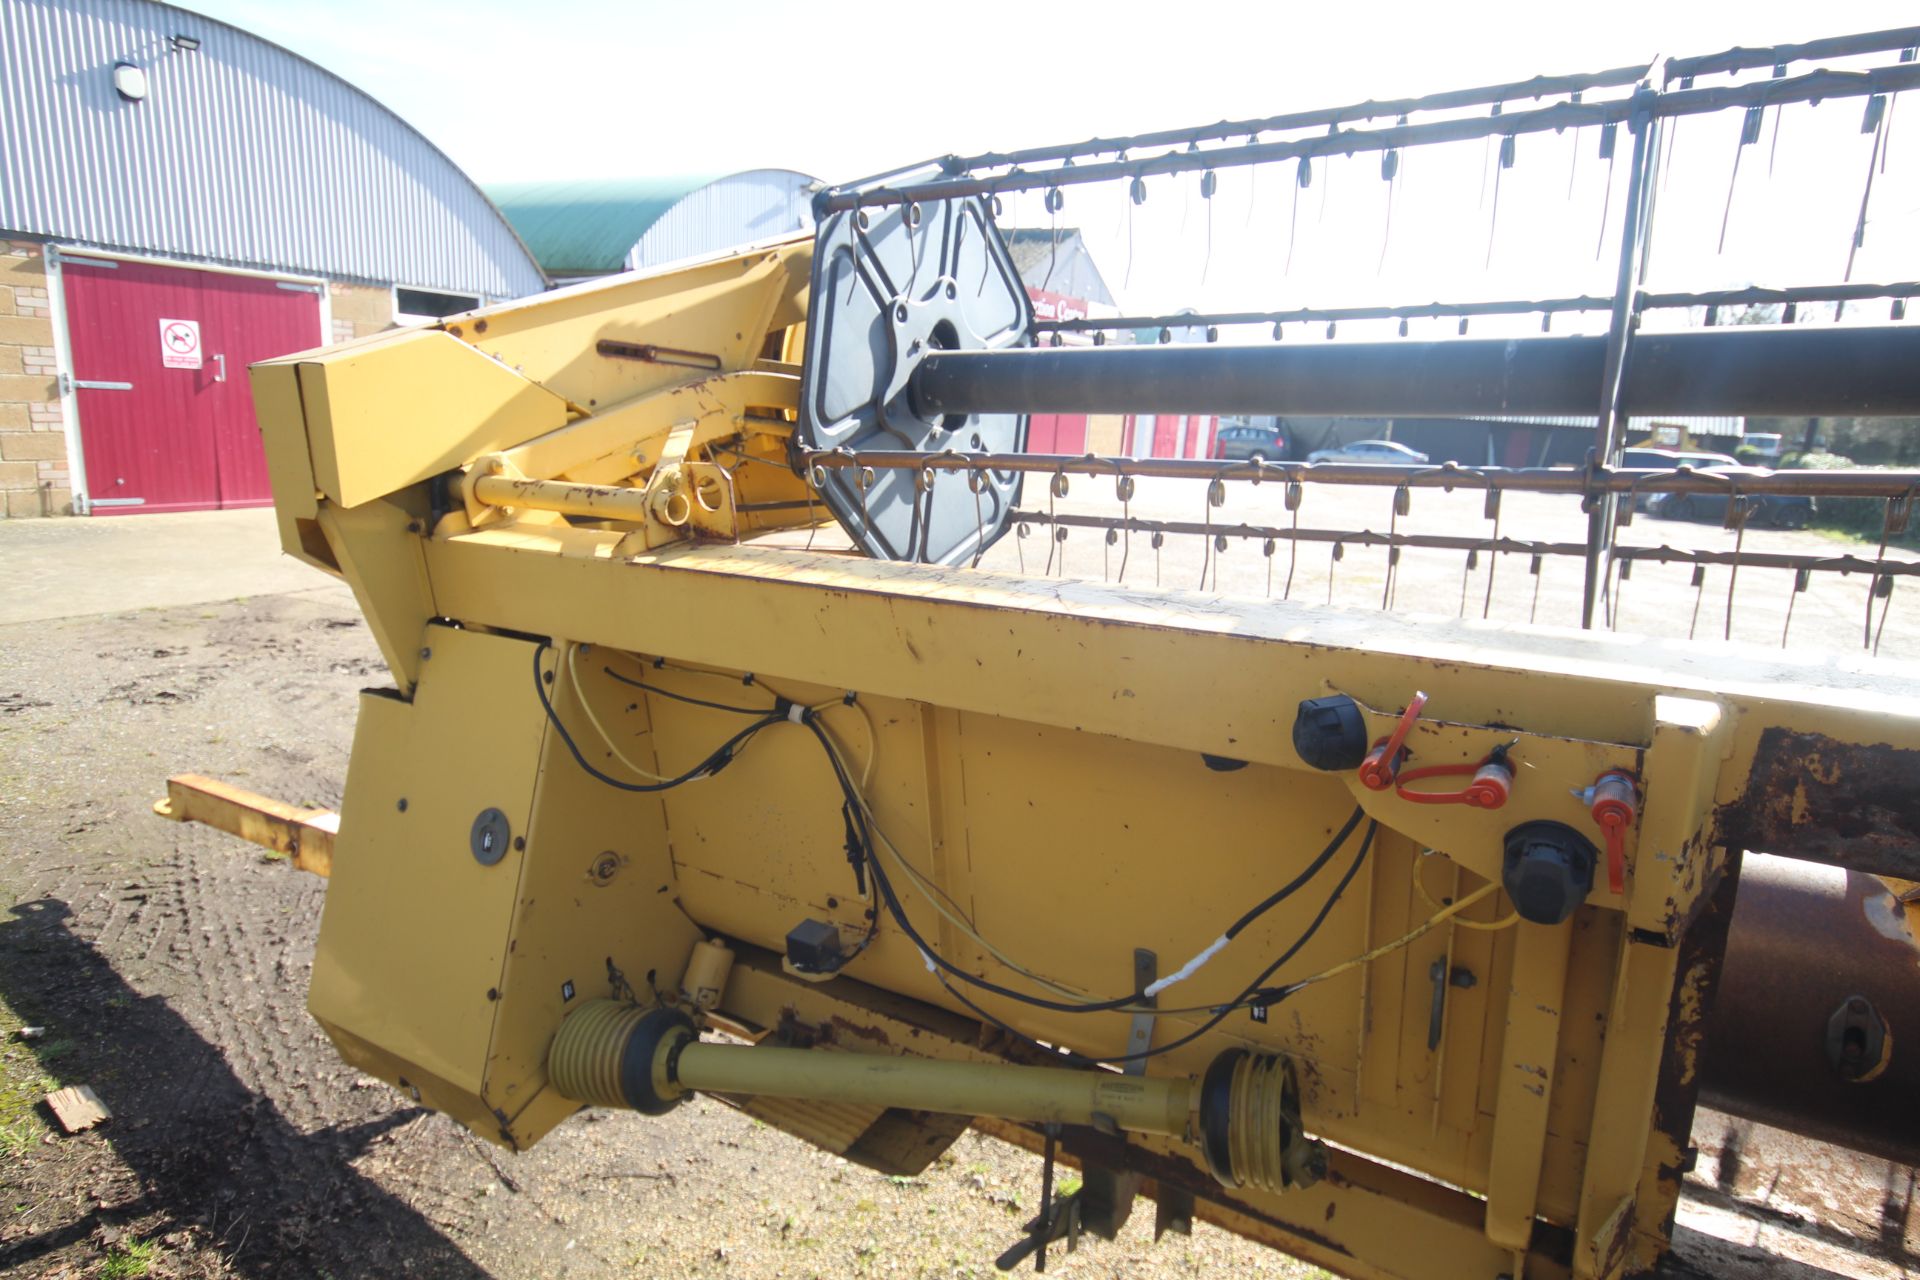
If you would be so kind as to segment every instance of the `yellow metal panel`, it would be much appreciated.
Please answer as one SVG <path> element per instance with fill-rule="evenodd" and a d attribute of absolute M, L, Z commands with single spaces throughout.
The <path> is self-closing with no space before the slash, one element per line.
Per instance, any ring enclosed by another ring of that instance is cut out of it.
<path fill-rule="evenodd" d="M 374 694 L 364 695 L 314 965 L 308 1006 L 353 1063 L 406 1089 L 486 1136 L 500 1127 L 480 1094 L 496 1007 L 490 995 L 501 979 L 522 854 L 510 847 L 495 866 L 477 862 L 469 841 L 475 818 L 491 807 L 503 811 L 514 833 L 526 832 L 544 720 L 527 678 L 531 647 L 522 641 L 441 627 L 434 632 L 434 654 L 413 704 Z"/>
<path fill-rule="evenodd" d="M 289 362 L 251 366 L 249 376 L 275 507 L 276 520 L 283 551 L 328 572 L 339 573 L 317 531 L 318 492 L 312 469 L 297 367 Z"/>
<path fill-rule="evenodd" d="M 485 1098 L 517 1145 L 528 1145 L 578 1107 L 546 1089 L 547 1049 L 560 1019 L 583 999 L 621 994 L 620 985 L 650 1000 L 654 991 L 673 991 L 700 931 L 677 906 L 675 874 L 668 858 L 662 806 L 657 795 L 616 792 L 584 774 L 557 735 L 545 733 L 510 925 L 505 934 L 505 964 L 498 983 L 498 1021 L 487 1054 Z M 574 736 L 599 768 L 624 773 L 584 723 L 571 682 L 556 678 L 552 693 L 563 722 L 581 727 Z M 626 709 L 601 718 L 631 754 L 646 737 L 645 709 L 632 698 L 607 698 L 601 705 Z M 533 643 L 504 641 L 516 654 L 502 669 L 500 692 L 522 701 L 533 700 Z M 552 672 L 558 651 L 550 650 L 543 659 Z M 583 657 L 578 668 L 598 670 Z M 605 691 L 610 680 L 590 686 Z"/>
<path fill-rule="evenodd" d="M 751 368 L 769 332 L 804 319 L 812 250 L 811 238 L 797 239 L 744 254 L 658 272 L 617 276 L 474 312 L 446 327 L 446 335 L 523 374 L 588 412 L 697 378 L 690 357 L 711 357 L 713 372 Z M 677 353 L 659 361 L 607 357 L 597 350 L 601 341 L 660 345 Z M 462 462 L 486 448 L 471 450 Z"/>
<path fill-rule="evenodd" d="M 341 566 L 395 680 L 403 691 L 411 690 L 418 679 L 424 655 L 423 636 L 428 621 L 437 615 L 421 549 L 424 540 L 418 534 L 425 511 L 410 511 L 393 500 L 376 500 L 348 510 L 328 503 L 317 520 L 335 562 Z M 402 495 L 417 502 L 419 494 Z"/>
<path fill-rule="evenodd" d="M 569 418 L 566 401 L 511 368 L 436 330 L 403 330 L 378 341 L 287 360 L 299 366 L 314 478 L 321 492 L 348 509 L 459 466 L 478 454 L 507 448 L 562 425 Z"/>
<path fill-rule="evenodd" d="M 1523 1252 L 1530 1243 L 1546 1140 L 1549 1100 L 1554 1080 L 1571 929 L 1521 922 L 1507 1003 L 1506 1030 L 1501 1049 L 1500 1086 L 1494 1114 L 1494 1149 L 1486 1185 L 1486 1233 L 1495 1244 Z"/>

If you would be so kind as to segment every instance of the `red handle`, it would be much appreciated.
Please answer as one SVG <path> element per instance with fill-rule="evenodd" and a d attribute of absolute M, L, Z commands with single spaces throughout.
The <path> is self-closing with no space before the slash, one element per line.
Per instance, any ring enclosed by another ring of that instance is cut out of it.
<path fill-rule="evenodd" d="M 1624 846 L 1626 833 L 1637 818 L 1638 792 L 1635 777 L 1623 770 L 1610 770 L 1600 775 L 1593 785 L 1590 814 L 1605 834 L 1609 885 L 1614 894 L 1624 894 Z"/>
<path fill-rule="evenodd" d="M 1405 741 L 1427 700 L 1427 695 L 1417 691 L 1412 697 L 1390 736 L 1373 747 L 1361 764 L 1359 772 L 1362 783 L 1371 790 L 1384 791 L 1393 786 L 1405 753 Z"/>

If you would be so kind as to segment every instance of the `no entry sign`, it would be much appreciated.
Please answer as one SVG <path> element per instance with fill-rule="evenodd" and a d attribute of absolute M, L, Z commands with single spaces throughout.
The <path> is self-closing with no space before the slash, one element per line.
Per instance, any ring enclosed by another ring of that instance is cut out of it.
<path fill-rule="evenodd" d="M 164 368 L 202 369 L 203 359 L 199 322 L 194 320 L 160 318 L 159 323 L 161 354 Z"/>

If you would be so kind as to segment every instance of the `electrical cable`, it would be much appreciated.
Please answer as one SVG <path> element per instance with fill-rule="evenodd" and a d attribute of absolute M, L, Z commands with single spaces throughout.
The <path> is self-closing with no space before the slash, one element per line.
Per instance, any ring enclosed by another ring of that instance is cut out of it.
<path fill-rule="evenodd" d="M 1056 1012 L 1080 1013 L 1103 1012 L 1172 1012 L 1140 1004 L 1143 991 L 1109 999 L 1057 1001 L 1019 992 L 973 974 L 947 960 L 932 947 L 909 920 L 885 870 L 871 854 L 872 847 L 869 836 L 869 855 L 874 883 L 896 923 L 921 952 L 930 969 L 943 970 L 970 986 L 1026 1004 Z M 1338 850 L 1357 824 L 1359 811 L 1301 876 L 1236 923 L 1236 932 L 1303 885 Z M 864 810 L 864 799 L 851 790 L 851 782 L 831 743 L 817 723 L 807 722 L 825 750 L 849 802 L 858 810 Z M 1324 911 L 1309 928 L 1308 937 L 1325 917 Z M 1372 825 L 1362 850 L 1372 842 Z M 863 812 L 862 828 L 864 835 L 867 829 Z"/>
<path fill-rule="evenodd" d="M 775 708 L 752 708 L 698 698 L 662 688 L 622 674 L 609 666 L 603 666 L 603 672 L 620 683 L 690 705 L 740 714 L 757 715 L 770 714 Z M 869 782 L 878 748 L 877 733 L 870 711 L 850 690 L 839 698 L 805 705 L 816 713 L 839 706 L 851 707 L 859 712 L 865 724 L 869 749 L 863 769 L 861 783 L 863 787 Z M 664 659 L 656 659 L 656 667 L 722 679 L 728 679 L 720 673 L 694 668 L 668 665 Z M 798 703 L 797 699 L 788 699 L 765 681 L 756 678 L 754 682 L 769 690 L 780 703 Z"/>
<path fill-rule="evenodd" d="M 1286 997 L 1287 989 L 1265 989 L 1261 985 L 1309 941 L 1333 909 L 1363 863 L 1377 831 L 1378 823 L 1371 820 L 1356 856 L 1306 930 L 1232 1001 L 1213 1008 L 1210 1017 L 1196 1028 L 1165 1044 L 1131 1054 L 1108 1056 L 1088 1056 L 1050 1046 L 1030 1036 L 984 1010 L 977 1003 L 941 979 L 943 986 L 961 1003 L 989 1023 L 1025 1043 L 1049 1053 L 1064 1056 L 1073 1063 L 1089 1065 L 1119 1065 L 1149 1059 L 1188 1045 L 1209 1033 L 1238 1008 L 1266 1007 Z M 1150 1010 L 1156 1013 L 1175 1013 L 1171 1010 Z"/>
<path fill-rule="evenodd" d="M 636 775 L 655 782 L 666 782 L 666 778 L 633 762 L 620 748 L 602 724 L 593 708 L 593 700 L 585 695 L 577 672 L 577 657 L 581 646 L 575 642 L 567 645 L 566 660 L 569 680 L 574 688 L 581 707 L 589 723 L 608 750 L 623 766 Z"/>
<path fill-rule="evenodd" d="M 748 715 L 768 715 L 771 709 L 742 707 L 693 697 L 664 689 L 621 674 L 609 666 L 603 666 L 603 671 L 618 682 L 677 701 L 706 708 Z"/>
<path fill-rule="evenodd" d="M 863 812 L 862 830 L 871 856 L 874 833 L 886 851 L 929 898 L 936 911 L 1012 971 L 1068 999 L 1067 1003 L 1045 1000 L 1004 988 L 964 971 L 934 952 L 909 922 L 895 895 L 886 906 L 931 963 L 967 983 L 1019 1001 L 1061 1012 L 1210 1013 L 1218 1009 L 1214 1004 L 1173 1010 L 1139 1003 L 1140 999 L 1192 972 L 1224 944 L 1217 942 L 1188 965 L 1185 972 L 1121 999 L 1088 999 L 1017 964 L 981 935 L 945 892 L 912 866 L 875 820 L 870 804 L 858 790 L 849 791 L 848 770 L 830 736 L 820 726 L 811 726 L 826 751 L 848 801 Z M 1242 915 L 1223 937 L 1229 940 L 1305 885 L 1342 848 L 1364 814 L 1358 806 L 1328 844 L 1296 878 Z M 883 869 L 874 867 L 876 886 L 890 892 L 891 883 Z M 952 905 L 951 911 L 941 905 L 942 898 Z"/>
<path fill-rule="evenodd" d="M 1435 927 L 1499 891 L 1499 884 L 1490 882 L 1429 918 L 1404 935 L 1321 972 L 1287 984 L 1282 990 L 1287 995 L 1354 969 L 1410 944 Z M 1517 922 L 1517 913 L 1500 927 Z"/>
<path fill-rule="evenodd" d="M 548 721 L 580 767 L 596 780 L 620 790 L 632 793 L 658 793 L 716 773 L 730 763 L 736 750 L 761 730 L 787 720 L 786 713 L 755 713 L 759 718 L 724 742 L 700 762 L 682 774 L 655 783 L 633 783 L 612 777 L 589 762 L 560 718 L 546 690 L 541 658 L 552 647 L 551 642 L 542 640 L 535 648 L 533 658 L 533 677 L 536 693 Z"/>
<path fill-rule="evenodd" d="M 970 973 L 939 955 L 911 922 L 875 849 L 882 846 L 924 892 L 940 912 L 1015 972 L 1065 995 L 1064 989 L 1006 960 L 957 909 L 947 912 L 938 899 L 952 899 L 918 871 L 878 826 L 862 789 L 854 783 L 844 757 L 819 720 L 822 711 L 834 705 L 857 705 L 852 699 L 810 707 L 776 695 L 776 706 L 765 710 L 716 703 L 666 691 L 605 668 L 606 673 L 622 683 L 688 703 L 756 718 L 686 772 L 666 780 L 638 768 L 634 771 L 657 780 L 643 785 L 614 778 L 590 764 L 557 713 L 547 692 L 541 661 L 551 642 L 536 645 L 533 672 L 536 692 L 548 720 L 582 769 L 597 780 L 626 792 L 658 793 L 719 772 L 756 733 L 777 723 L 803 724 L 819 742 L 842 792 L 850 861 L 871 876 L 882 903 L 945 990 L 987 1022 L 1045 1051 L 1057 1052 L 989 1013 L 948 981 L 948 974 L 978 989 L 1030 1006 L 1068 1013 L 1112 1012 L 1209 1013 L 1208 1019 L 1188 1034 L 1141 1053 L 1111 1057 L 1069 1056 L 1089 1064 L 1116 1064 L 1152 1058 L 1195 1041 L 1239 1008 L 1264 1008 L 1307 986 L 1363 964 L 1411 941 L 1489 895 L 1497 886 L 1491 884 L 1442 911 L 1405 936 L 1299 982 L 1274 989 L 1263 984 L 1314 937 L 1365 861 L 1379 827 L 1371 821 L 1353 860 L 1306 929 L 1237 996 L 1221 1005 L 1169 1010 L 1139 1004 L 1143 991 L 1114 999 L 1054 1001 L 1014 990 Z M 1327 846 L 1295 879 L 1243 914 L 1219 940 L 1170 981 L 1179 981 L 1261 916 L 1304 886 L 1344 844 L 1364 814 L 1357 808 Z M 878 911 L 868 910 L 869 929 L 858 945 L 834 967 L 837 971 L 868 948 L 878 934 Z M 624 765 L 635 767 L 617 751 L 589 707 L 588 719 Z M 878 747 L 872 720 L 863 711 L 871 743 Z M 575 651 L 570 647 L 568 658 L 570 675 Z"/>
<path fill-rule="evenodd" d="M 1438 851 L 1427 850 L 1415 861 L 1413 877 L 1415 888 L 1426 903 L 1437 911 L 1445 910 L 1444 905 L 1431 894 L 1424 883 L 1424 876 L 1429 857 L 1434 856 Z M 1457 927 L 1479 931 L 1498 931 L 1516 924 L 1520 918 L 1517 908 L 1504 917 L 1493 921 L 1477 921 L 1455 918 L 1454 923 Z M 1483 891 L 1476 891 L 1475 901 L 1484 896 Z"/>

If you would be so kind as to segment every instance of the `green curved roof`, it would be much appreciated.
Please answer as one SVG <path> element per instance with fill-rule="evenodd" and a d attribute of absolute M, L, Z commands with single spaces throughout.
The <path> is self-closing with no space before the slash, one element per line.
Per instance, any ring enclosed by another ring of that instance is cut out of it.
<path fill-rule="evenodd" d="M 684 197 L 720 179 L 724 174 L 667 177 L 523 182 L 489 184 L 486 190 L 546 272 L 553 274 L 599 274 L 620 271 L 628 253 L 654 223 Z"/>

